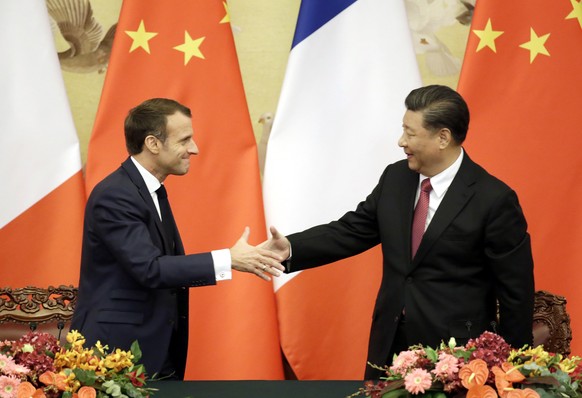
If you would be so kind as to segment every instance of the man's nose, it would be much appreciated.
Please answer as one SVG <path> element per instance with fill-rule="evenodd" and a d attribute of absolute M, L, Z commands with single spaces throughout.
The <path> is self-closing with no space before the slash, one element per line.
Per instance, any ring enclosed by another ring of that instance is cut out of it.
<path fill-rule="evenodd" d="M 402 134 L 398 140 L 398 146 L 400 147 L 404 147 L 406 144 L 406 142 L 404 138 L 404 133 L 403 136 Z"/>
<path fill-rule="evenodd" d="M 191 143 L 188 149 L 188 152 L 193 155 L 197 155 L 199 152 L 198 146 L 196 144 L 192 139 L 191 142 Z"/>

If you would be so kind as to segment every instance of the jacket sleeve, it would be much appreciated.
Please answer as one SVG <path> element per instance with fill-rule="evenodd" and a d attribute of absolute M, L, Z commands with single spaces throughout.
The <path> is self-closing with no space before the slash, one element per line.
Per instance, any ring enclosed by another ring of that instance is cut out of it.
<path fill-rule="evenodd" d="M 205 253 L 190 255 L 164 255 L 159 247 L 163 247 L 154 222 L 151 218 L 153 214 L 148 208 L 143 201 L 129 190 L 111 190 L 104 190 L 95 198 L 91 216 L 93 220 L 92 227 L 88 239 L 94 240 L 95 246 L 103 245 L 108 249 L 103 251 L 103 256 L 110 256 L 114 258 L 93 259 L 98 262 L 119 264 L 137 283 L 148 288 L 166 288 L 199 286 L 216 284 L 213 261 L 210 253 Z"/>
<path fill-rule="evenodd" d="M 520 347 L 526 344 L 532 344 L 532 332 L 534 297 L 534 285 L 533 262 L 530 237 L 527 231 L 527 223 L 514 191 L 510 190 L 500 197 L 490 213 L 485 231 L 485 252 L 495 279 L 495 288 L 500 310 L 499 332 L 513 347 Z"/>
<path fill-rule="evenodd" d="M 336 221 L 310 228 L 302 232 L 288 235 L 292 250 L 292 256 L 287 265 L 288 272 L 293 272 L 326 264 L 359 254 L 379 244 L 380 240 L 377 213 L 377 204 L 383 188 L 385 176 L 389 166 L 383 174 L 379 182 L 369 196 L 357 206 L 356 210 L 348 212 Z"/>

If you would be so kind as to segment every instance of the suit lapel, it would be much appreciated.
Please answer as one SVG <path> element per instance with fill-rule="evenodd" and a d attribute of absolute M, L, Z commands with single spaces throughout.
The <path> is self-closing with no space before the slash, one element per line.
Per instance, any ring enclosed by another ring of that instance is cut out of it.
<path fill-rule="evenodd" d="M 406 176 L 402 184 L 403 193 L 401 196 L 400 211 L 399 213 L 402 218 L 402 237 L 404 237 L 403 247 L 410 259 L 411 255 L 411 234 L 416 192 L 418 187 L 419 179 L 418 173 L 410 171 Z"/>
<path fill-rule="evenodd" d="M 164 243 L 164 248 L 166 253 L 170 253 L 170 243 L 164 232 L 164 228 L 159 216 L 151 195 L 141 175 L 134 164 L 132 160 L 129 158 L 122 163 L 122 167 L 127 173 L 132 183 L 136 186 L 141 197 L 144 201 L 152 214 L 152 218 L 154 219 L 157 230 Z"/>
<path fill-rule="evenodd" d="M 466 205 L 475 193 L 471 186 L 475 183 L 474 167 L 474 163 L 465 152 L 463 161 L 460 168 L 448 189 L 444 197 L 428 227 L 424 235 L 412 264 L 414 268 L 421 262 L 430 249 L 437 241 L 441 235 L 457 215 Z"/>

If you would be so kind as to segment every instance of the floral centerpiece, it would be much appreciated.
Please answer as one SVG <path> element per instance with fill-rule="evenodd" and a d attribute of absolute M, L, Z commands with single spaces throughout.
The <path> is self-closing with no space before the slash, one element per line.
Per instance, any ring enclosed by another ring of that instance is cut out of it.
<path fill-rule="evenodd" d="M 70 331 L 66 337 L 66 343 L 62 347 L 55 337 L 49 333 L 29 332 L 17 340 L 0 342 L 0 398 L 94 398 L 98 397 L 145 398 L 153 394 L 154 390 L 146 387 L 146 375 L 144 366 L 138 363 L 141 358 L 139 346 L 135 341 L 129 352 L 118 349 L 110 352 L 108 347 L 97 343 L 94 347 L 86 348 L 84 337 L 76 331 Z"/>
<path fill-rule="evenodd" d="M 351 396 L 363 395 L 375 398 L 392 398 L 409 397 L 415 395 L 427 398 L 464 397 L 471 398 L 547 398 L 552 397 L 571 398 L 582 398 L 582 358 L 576 356 L 568 357 L 547 352 L 540 346 L 534 348 L 527 346 L 517 349 L 511 348 L 500 335 L 485 331 L 480 337 L 470 340 L 466 346 L 457 346 L 454 338 L 434 349 L 420 345 L 415 345 L 395 356 L 391 366 L 381 367 L 369 364 L 375 368 L 386 372 L 386 376 L 377 382 L 367 381 L 362 389 Z"/>

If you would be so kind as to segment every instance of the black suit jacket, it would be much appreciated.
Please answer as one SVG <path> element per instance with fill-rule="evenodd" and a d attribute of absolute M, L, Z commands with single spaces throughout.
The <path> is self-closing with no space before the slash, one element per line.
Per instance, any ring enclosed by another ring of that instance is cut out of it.
<path fill-rule="evenodd" d="M 80 331 L 91 345 L 99 340 L 110 347 L 128 350 L 135 339 L 139 342 L 143 355 L 142 361 L 150 375 L 160 371 L 169 351 L 173 330 L 178 349 L 172 353 L 179 377 L 183 378 L 186 359 L 188 331 L 188 287 L 216 284 L 213 261 L 210 253 L 184 255 L 184 249 L 176 229 L 175 237 L 175 255 L 168 255 L 170 245 L 165 241 L 163 227 L 151 196 L 142 177 L 129 157 L 118 169 L 103 180 L 93 190 L 87 202 L 85 214 L 80 278 L 77 304 L 71 327 Z"/>
<path fill-rule="evenodd" d="M 406 160 L 387 166 L 375 190 L 353 212 L 349 212 L 336 221 L 288 236 L 292 246 L 292 257 L 289 263 L 289 271 L 298 271 L 331 262 L 360 253 L 380 243 L 383 251 L 383 276 L 373 314 L 368 353 L 368 362 L 383 365 L 392 360 L 388 356 L 402 309 L 406 308 L 407 338 L 410 343 L 422 343 L 434 347 L 454 336 L 459 344 L 465 344 L 469 338 L 478 337 L 483 331 L 496 329 L 515 348 L 532 342 L 533 305 L 534 293 L 533 262 L 527 224 L 514 191 L 473 162 L 465 153 L 461 166 L 424 235 L 415 258 L 411 259 L 411 230 L 415 197 L 420 175 L 409 169 Z M 368 367 L 365 378 L 376 378 L 380 374 Z M 496 315 L 496 299 L 500 307 L 500 319 L 498 325 Z"/>

